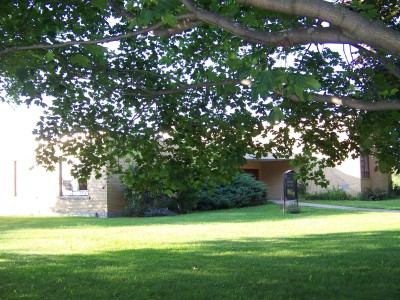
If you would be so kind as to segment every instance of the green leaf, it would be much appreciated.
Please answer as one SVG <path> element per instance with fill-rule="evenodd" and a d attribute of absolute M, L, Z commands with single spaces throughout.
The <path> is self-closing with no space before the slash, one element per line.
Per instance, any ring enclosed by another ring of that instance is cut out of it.
<path fill-rule="evenodd" d="M 153 20 L 154 16 L 154 12 L 150 10 L 144 10 L 140 16 L 140 17 L 138 21 L 139 24 L 139 20 L 141 24 L 146 25 L 150 24 Z"/>
<path fill-rule="evenodd" d="M 162 64 L 167 64 L 167 65 L 171 63 L 172 62 L 171 58 L 167 56 L 164 56 L 158 61 Z"/>
<path fill-rule="evenodd" d="M 24 85 L 23 90 L 24 93 L 29 96 L 32 97 L 36 96 L 36 92 L 34 84 L 30 82 L 26 82 Z"/>
<path fill-rule="evenodd" d="M 90 63 L 90 59 L 87 57 L 80 54 L 78 54 L 73 56 L 72 55 L 71 60 L 70 58 L 72 64 L 83 67 L 87 67 Z"/>
<path fill-rule="evenodd" d="M 379 164 L 379 171 L 383 173 L 388 173 L 386 172 L 390 171 L 388 167 L 388 164 L 384 161 L 380 161 Z"/>
<path fill-rule="evenodd" d="M 172 27 L 176 25 L 177 21 L 176 17 L 173 14 L 169 13 L 167 14 L 162 16 L 161 18 L 163 23 Z"/>
<path fill-rule="evenodd" d="M 296 85 L 294 87 L 295 94 L 299 97 L 301 101 L 304 101 L 304 92 L 303 87 Z"/>
<path fill-rule="evenodd" d="M 128 26 L 128 29 L 131 30 L 137 25 L 138 25 L 138 20 L 135 18 L 131 20 Z"/>
<path fill-rule="evenodd" d="M 280 108 L 278 107 L 274 107 L 271 111 L 268 117 L 268 121 L 272 124 L 275 124 L 280 121 L 284 119 L 284 115 Z"/>
<path fill-rule="evenodd" d="M 29 73 L 27 69 L 23 68 L 18 68 L 15 72 L 16 75 L 19 80 L 23 82 L 24 81 L 29 77 Z"/>
<path fill-rule="evenodd" d="M 317 91 L 321 88 L 321 86 L 318 80 L 317 80 L 313 78 L 309 78 L 306 80 L 306 84 L 311 88 Z"/>
<path fill-rule="evenodd" d="M 393 96 L 398 93 L 399 89 L 395 88 L 394 88 L 390 90 L 389 95 L 392 96 Z"/>
<path fill-rule="evenodd" d="M 91 3 L 93 6 L 102 10 L 108 7 L 108 3 L 107 0 L 91 0 Z"/>
<path fill-rule="evenodd" d="M 253 68 L 246 66 L 242 66 L 244 67 L 239 68 L 237 72 L 237 75 L 238 79 L 246 79 L 250 76 L 252 69 Z"/>
<path fill-rule="evenodd" d="M 282 84 L 284 75 L 283 71 L 278 69 L 273 69 L 275 70 L 268 70 L 259 72 L 256 80 L 257 82 L 258 90 L 261 96 L 267 97 L 270 96 L 273 92 L 275 90 L 282 87 Z"/>
<path fill-rule="evenodd" d="M 94 56 L 102 56 L 106 50 L 106 48 L 100 45 L 84 45 L 84 48 L 91 52 Z"/>
<path fill-rule="evenodd" d="M 54 60 L 55 54 L 52 52 L 48 52 L 47 54 L 46 52 L 45 59 L 49 62 L 50 62 Z"/>
<path fill-rule="evenodd" d="M 254 102 L 258 101 L 260 93 L 259 90 L 258 86 L 254 86 L 254 84 L 251 88 L 251 100 Z"/>
<path fill-rule="evenodd" d="M 270 71 L 263 71 L 259 73 L 259 84 L 264 90 L 269 91 L 275 88 L 277 84 L 277 82 L 275 78 Z"/>
<path fill-rule="evenodd" d="M 173 195 L 173 191 L 172 191 L 168 189 L 169 190 L 165 190 L 164 193 L 168 196 L 172 196 Z"/>
<path fill-rule="evenodd" d="M 307 77 L 309 77 L 302 74 L 296 73 L 290 73 L 288 77 L 288 84 L 291 84 L 303 87 L 303 89 L 305 89 L 307 85 Z"/>

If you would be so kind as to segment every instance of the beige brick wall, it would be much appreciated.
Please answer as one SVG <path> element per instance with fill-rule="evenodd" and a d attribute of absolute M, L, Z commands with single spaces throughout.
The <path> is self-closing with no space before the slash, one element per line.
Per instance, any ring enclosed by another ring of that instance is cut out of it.
<path fill-rule="evenodd" d="M 342 164 L 337 166 L 334 168 L 328 168 L 324 170 L 326 177 L 330 183 L 328 189 L 338 188 L 344 190 L 350 194 L 355 196 L 369 188 L 374 189 L 378 188 L 387 192 L 389 191 L 391 177 L 390 174 L 384 174 L 375 170 L 376 166 L 376 161 L 372 158 L 370 158 L 370 179 L 362 179 L 361 177 L 360 158 L 354 159 L 348 158 Z M 307 193 L 317 193 L 326 191 L 326 189 L 316 185 L 312 182 L 308 182 Z"/>
<path fill-rule="evenodd" d="M 124 197 L 124 193 L 125 187 L 123 183 L 115 176 L 108 179 L 107 182 L 108 187 L 107 192 L 107 201 L 108 211 L 111 212 L 116 212 L 121 211 L 126 207 L 127 203 L 126 199 Z"/>
<path fill-rule="evenodd" d="M 283 175 L 285 171 L 292 170 L 297 170 L 290 166 L 289 161 L 285 160 L 268 160 L 262 161 L 252 160 L 248 160 L 246 165 L 243 166 L 242 169 L 259 169 L 259 180 L 265 182 L 269 188 L 268 198 L 273 199 L 283 199 Z"/>
<path fill-rule="evenodd" d="M 123 210 L 127 204 L 127 202 L 123 194 L 124 190 L 124 186 L 118 178 L 116 176 L 107 178 L 97 180 L 93 178 L 88 181 L 88 196 L 68 196 L 60 197 L 54 210 L 55 212 L 67 215 L 79 215 L 103 217 L 114 216 L 118 216 Z"/>
<path fill-rule="evenodd" d="M 391 182 L 391 178 L 390 174 L 384 174 L 377 170 L 377 164 L 376 160 L 372 157 L 371 156 L 369 160 L 370 166 L 370 178 L 368 179 L 362 179 L 361 182 L 361 187 L 362 191 L 364 191 L 368 189 L 373 189 L 371 190 L 379 189 L 388 192 L 390 187 Z"/>
<path fill-rule="evenodd" d="M 96 213 L 101 216 L 107 216 L 109 211 L 122 210 L 125 205 L 122 195 L 121 183 L 117 182 L 113 178 L 109 184 L 107 179 L 100 179 L 98 180 L 93 178 L 88 181 L 88 195 L 84 196 L 59 196 L 59 170 L 57 165 L 55 172 L 47 171 L 43 168 L 36 165 L 34 159 L 18 159 L 16 165 L 16 180 L 14 180 L 14 160 L 10 160 L 2 159 L 0 171 L 0 215 L 55 215 L 53 214 L 71 215 L 96 216 Z M 69 172 L 68 166 L 62 166 L 65 173 Z M 108 197 L 113 198 L 109 208 Z M 70 179 L 66 174 L 64 179 Z M 13 194 L 16 187 L 16 195 Z"/>
<path fill-rule="evenodd" d="M 326 191 L 328 189 L 343 189 L 348 193 L 352 195 L 356 195 L 361 192 L 360 165 L 359 159 L 354 159 L 348 158 L 342 163 L 333 168 L 326 168 L 324 171 L 326 177 L 329 182 L 329 187 L 325 188 L 315 185 L 315 183 L 311 181 L 308 182 L 307 192 L 312 194 Z"/>
<path fill-rule="evenodd" d="M 390 184 L 390 174 L 383 174 L 375 170 L 376 163 L 372 158 L 370 161 L 371 179 L 361 179 L 360 168 L 360 160 L 350 158 L 334 168 L 327 168 L 324 170 L 326 177 L 330 183 L 327 188 L 320 187 L 311 181 L 308 182 L 307 193 L 317 193 L 326 191 L 326 189 L 342 189 L 352 195 L 356 195 L 358 194 L 367 188 L 379 188 L 385 191 L 388 191 Z M 283 198 L 283 173 L 289 170 L 298 171 L 290 165 L 289 161 L 279 160 L 248 160 L 246 165 L 243 166 L 242 169 L 255 169 L 259 170 L 259 179 L 267 184 L 269 188 L 268 197 L 272 199 L 279 199 Z"/>
<path fill-rule="evenodd" d="M 107 179 L 97 179 L 91 178 L 88 182 L 88 196 L 59 196 L 57 200 L 56 204 L 53 208 L 54 212 L 59 214 L 66 215 L 94 216 L 99 215 L 104 216 L 107 212 Z"/>

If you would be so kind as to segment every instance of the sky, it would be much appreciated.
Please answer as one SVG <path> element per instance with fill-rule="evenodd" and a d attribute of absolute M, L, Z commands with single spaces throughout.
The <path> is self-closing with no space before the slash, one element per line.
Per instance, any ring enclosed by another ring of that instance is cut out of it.
<path fill-rule="evenodd" d="M 13 107 L 6 103 L 0 102 L 0 158 L 7 158 L 8 160 L 27 159 L 34 159 L 35 139 L 32 132 L 39 118 L 41 112 L 40 108 L 33 106 L 28 109 L 25 105 L 21 106 Z"/>

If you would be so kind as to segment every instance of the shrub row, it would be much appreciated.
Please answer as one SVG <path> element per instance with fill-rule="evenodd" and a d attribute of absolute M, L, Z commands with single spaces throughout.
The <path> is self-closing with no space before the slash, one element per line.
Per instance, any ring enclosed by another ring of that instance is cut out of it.
<path fill-rule="evenodd" d="M 255 179 L 253 175 L 245 173 L 242 173 L 235 177 L 230 184 L 217 186 L 212 190 L 203 190 L 199 192 L 197 196 L 198 200 L 196 210 L 208 210 L 230 208 L 234 208 L 258 205 L 266 203 L 268 187 L 263 183 Z"/>
<path fill-rule="evenodd" d="M 128 216 L 151 216 L 172 215 L 178 213 L 186 213 L 192 210 L 210 210 L 241 207 L 258 205 L 266 203 L 268 189 L 265 184 L 256 180 L 251 174 L 243 173 L 233 178 L 229 184 L 219 185 L 210 190 L 206 189 L 198 191 L 175 192 L 171 197 L 163 193 L 152 193 L 145 191 L 141 193 L 135 193 L 128 188 L 125 192 L 125 197 L 129 201 L 124 213 Z"/>
<path fill-rule="evenodd" d="M 328 189 L 327 191 L 313 194 L 307 194 L 307 193 L 302 197 L 306 200 L 349 200 L 353 199 L 353 196 L 349 195 L 345 190 L 341 189 Z"/>
<path fill-rule="evenodd" d="M 368 189 L 361 194 L 360 200 L 368 200 L 377 201 L 382 200 L 390 198 L 389 197 L 388 193 L 378 188 L 373 190 L 372 189 Z"/>
<path fill-rule="evenodd" d="M 356 196 L 349 195 L 345 190 L 339 189 L 329 189 L 324 192 L 312 194 L 305 194 L 301 197 L 305 200 L 366 200 L 375 201 L 387 199 L 391 196 L 388 193 L 378 188 L 374 189 L 368 189 Z"/>

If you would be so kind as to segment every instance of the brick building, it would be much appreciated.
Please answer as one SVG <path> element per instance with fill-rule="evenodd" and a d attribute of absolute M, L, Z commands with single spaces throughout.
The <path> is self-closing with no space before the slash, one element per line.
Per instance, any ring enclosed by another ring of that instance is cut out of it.
<path fill-rule="evenodd" d="M 9 160 L 0 160 L 0 215 L 69 215 L 103 217 L 109 217 L 120 216 L 127 203 L 123 196 L 124 185 L 115 177 L 97 179 L 92 178 L 87 181 L 74 179 L 70 174 L 70 167 L 64 163 L 57 165 L 55 171 L 49 172 L 36 165 L 33 158 L 29 159 Z M 340 188 L 351 194 L 355 195 L 368 188 L 388 191 L 390 184 L 390 175 L 375 171 L 376 162 L 370 157 L 364 157 L 359 159 L 348 159 L 341 165 L 334 168 L 326 168 L 325 173 L 327 178 L 330 182 L 329 188 Z M 243 169 L 247 172 L 251 173 L 269 186 L 269 199 L 283 199 L 283 172 L 293 169 L 290 164 L 290 160 L 278 160 L 271 157 L 266 157 L 262 159 L 254 159 L 249 156 Z M 309 181 L 308 193 L 316 193 L 324 190 L 320 187 Z"/>
<path fill-rule="evenodd" d="M 120 216 L 127 203 L 123 196 L 124 187 L 117 177 L 106 177 L 99 179 L 91 178 L 88 180 L 75 180 L 70 174 L 70 167 L 63 163 L 58 164 L 55 171 L 50 172 L 36 165 L 33 159 L 12 160 L 0 160 L 0 215 L 65 215 L 107 217 Z"/>
<path fill-rule="evenodd" d="M 341 189 L 354 196 L 368 189 L 379 189 L 388 193 L 391 185 L 391 175 L 382 173 L 375 170 L 377 165 L 373 157 L 368 156 L 355 159 L 348 158 L 342 164 L 332 168 L 326 168 L 324 171 L 326 177 L 330 183 L 327 189 Z M 246 172 L 252 173 L 258 179 L 266 183 L 269 187 L 269 198 L 274 199 L 283 199 L 283 175 L 285 171 L 291 170 L 298 171 L 290 165 L 290 160 L 279 160 L 272 157 L 267 157 L 260 159 L 254 159 L 248 156 L 247 163 L 243 168 Z M 308 182 L 307 192 L 312 194 L 322 192 L 326 189 L 316 185 L 312 181 Z"/>

